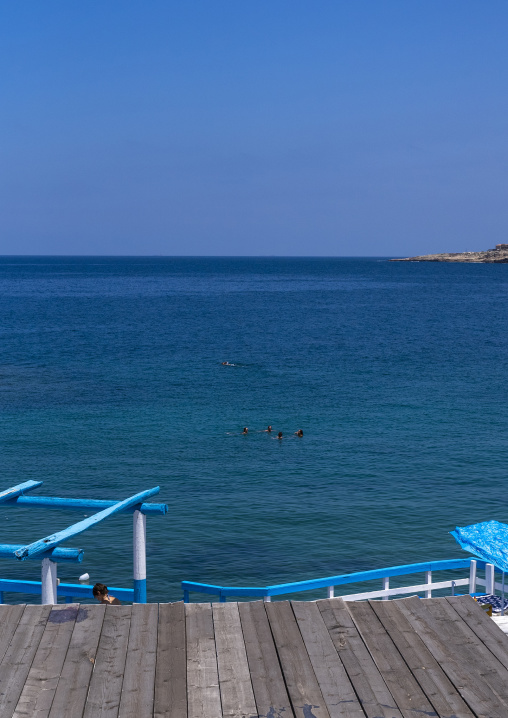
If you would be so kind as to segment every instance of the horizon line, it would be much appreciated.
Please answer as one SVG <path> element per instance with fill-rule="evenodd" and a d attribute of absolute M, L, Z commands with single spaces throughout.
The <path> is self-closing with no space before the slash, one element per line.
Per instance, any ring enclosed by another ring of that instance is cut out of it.
<path fill-rule="evenodd" d="M 349 258 L 354 259 L 369 258 L 380 259 L 398 257 L 398 255 L 203 255 L 182 255 L 148 254 L 0 254 L 0 258 L 27 258 L 31 257 L 44 258 L 85 258 L 92 257 L 115 258 L 171 258 L 175 259 L 180 258 L 184 259 L 205 258 L 210 259 L 215 258 L 230 259 L 295 259 L 299 258 L 306 259 L 320 259 Z"/>

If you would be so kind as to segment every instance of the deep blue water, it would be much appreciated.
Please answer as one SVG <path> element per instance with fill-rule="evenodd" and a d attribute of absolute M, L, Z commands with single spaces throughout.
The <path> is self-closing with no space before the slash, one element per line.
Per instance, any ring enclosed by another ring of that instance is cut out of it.
<path fill-rule="evenodd" d="M 41 494 L 119 499 L 159 483 L 169 516 L 148 518 L 148 571 L 150 600 L 179 600 L 181 579 L 241 585 L 276 583 L 403 563 L 465 555 L 447 532 L 456 526 L 489 519 L 508 521 L 507 474 L 508 444 L 507 333 L 508 265 L 390 263 L 382 259 L 64 258 L 0 257 L 0 433 L 3 488 L 31 478 L 45 481 Z M 130 585 L 132 575 L 131 518 L 115 517 L 69 543 L 86 551 L 82 566 L 59 566 L 61 580 L 73 580 L 84 571 L 108 585 Z M 29 542 L 78 520 L 80 514 L 1 508 L 2 542 Z M 1 576 L 39 578 L 40 563 L 2 560 Z M 285 433 L 282 442 L 260 431 L 269 424 Z M 301 427 L 303 439 L 292 436 Z"/>

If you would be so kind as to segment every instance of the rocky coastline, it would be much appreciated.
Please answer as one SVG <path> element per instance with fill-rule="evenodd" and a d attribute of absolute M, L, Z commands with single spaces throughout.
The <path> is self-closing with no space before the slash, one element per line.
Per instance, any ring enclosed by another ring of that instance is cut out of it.
<path fill-rule="evenodd" d="M 433 254 L 404 258 L 391 259 L 390 261 L 399 262 L 454 262 L 485 263 L 508 263 L 508 245 L 503 245 L 503 248 L 490 249 L 485 251 L 475 252 L 451 253 Z"/>

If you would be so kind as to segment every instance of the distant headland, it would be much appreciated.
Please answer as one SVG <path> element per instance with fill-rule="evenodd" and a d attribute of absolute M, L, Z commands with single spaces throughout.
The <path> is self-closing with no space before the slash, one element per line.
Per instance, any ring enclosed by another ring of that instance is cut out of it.
<path fill-rule="evenodd" d="M 481 263 L 508 263 L 508 244 L 499 244 L 493 249 L 477 252 L 431 254 L 406 258 L 393 259 L 389 261 L 406 261 L 418 262 L 422 261 L 433 262 L 458 262 Z"/>

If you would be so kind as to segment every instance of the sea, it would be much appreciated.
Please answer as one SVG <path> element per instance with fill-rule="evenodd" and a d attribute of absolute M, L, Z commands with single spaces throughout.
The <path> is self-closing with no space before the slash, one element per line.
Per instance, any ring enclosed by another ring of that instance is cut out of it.
<path fill-rule="evenodd" d="M 148 600 L 164 602 L 182 600 L 181 580 L 232 586 L 264 586 L 401 564 L 466 556 L 449 533 L 457 526 L 493 519 L 508 522 L 508 334 L 507 329 L 508 265 L 392 262 L 387 258 L 0 257 L 0 490 L 30 479 L 45 482 L 34 494 L 118 500 L 159 485 L 157 500 L 168 504 L 168 514 L 147 518 Z M 62 582 L 75 582 L 81 573 L 110 586 L 132 586 L 132 517 L 116 515 L 64 544 L 85 550 L 83 564 L 58 564 Z M 0 506 L 2 543 L 30 543 L 82 519 L 85 513 Z M 40 562 L 3 558 L 0 577 L 40 580 Z M 40 599 L 5 593 L 7 602 Z M 302 598 L 324 597 L 322 590 L 298 595 Z"/>

